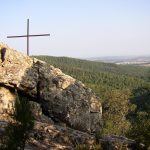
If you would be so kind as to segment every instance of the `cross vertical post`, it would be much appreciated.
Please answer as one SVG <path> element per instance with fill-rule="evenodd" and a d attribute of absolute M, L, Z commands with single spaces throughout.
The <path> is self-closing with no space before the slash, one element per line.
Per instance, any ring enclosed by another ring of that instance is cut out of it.
<path fill-rule="evenodd" d="M 37 34 L 33 35 L 35 34 L 30 35 L 29 32 L 29 19 L 27 19 L 27 34 L 25 35 L 15 36 L 17 35 L 13 36 L 7 36 L 7 38 L 21 38 L 26 37 L 27 39 L 27 56 L 29 56 L 29 38 L 31 37 L 44 36 L 50 36 L 50 34 Z"/>
<path fill-rule="evenodd" d="M 27 56 L 29 56 L 29 19 L 27 19 Z"/>

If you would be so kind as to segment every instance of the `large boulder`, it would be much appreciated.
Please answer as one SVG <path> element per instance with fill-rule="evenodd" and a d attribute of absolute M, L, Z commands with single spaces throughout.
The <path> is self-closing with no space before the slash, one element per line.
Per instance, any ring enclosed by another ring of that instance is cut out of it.
<path fill-rule="evenodd" d="M 22 54 L 14 50 L 3 44 L 0 44 L 0 52 L 1 56 L 0 65 L 0 85 L 7 87 L 14 88 L 21 91 L 25 94 L 34 98 L 41 106 L 44 113 L 55 121 L 59 122 L 60 121 L 65 123 L 69 126 L 82 131 L 91 132 L 89 133 L 99 131 L 101 123 L 102 109 L 100 99 L 93 93 L 91 89 L 87 88 L 84 84 L 68 75 L 64 74 L 61 70 L 50 65 L 44 62 L 39 60 Z"/>
<path fill-rule="evenodd" d="M 92 144 L 94 144 L 95 140 L 94 136 L 91 135 L 68 127 L 63 123 L 55 123 L 48 117 L 44 115 L 41 108 L 39 103 L 31 101 L 28 103 L 30 103 L 32 110 L 33 115 L 35 119 L 34 120 L 34 125 L 33 129 L 29 132 L 29 137 L 25 144 L 25 150 L 52 150 L 50 149 L 62 150 L 66 149 L 71 150 L 75 149 L 76 145 L 82 144 L 81 145 L 85 144 L 89 146 Z M 13 117 L 12 118 L 13 111 L 15 107 L 12 105 L 14 105 L 17 94 L 15 91 L 8 89 L 5 87 L 0 87 L 0 102 L 1 100 L 0 107 L 0 111 L 1 109 L 0 116 L 0 148 L 5 135 L 5 130 L 8 125 L 9 124 L 15 121 Z M 24 95 L 19 95 L 19 97 Z"/>

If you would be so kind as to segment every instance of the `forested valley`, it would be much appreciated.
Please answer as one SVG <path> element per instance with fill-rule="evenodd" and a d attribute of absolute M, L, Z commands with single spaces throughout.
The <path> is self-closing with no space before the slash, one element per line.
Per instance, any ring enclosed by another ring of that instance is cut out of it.
<path fill-rule="evenodd" d="M 150 145 L 150 67 L 145 67 L 129 65 L 120 65 L 105 63 L 84 60 L 72 58 L 64 57 L 40 56 L 33 56 L 44 61 L 61 69 L 65 73 L 81 81 L 95 92 L 101 99 L 103 107 L 103 127 L 102 131 L 100 131 L 99 135 L 122 135 L 135 140 L 139 143 L 144 143 L 146 150 Z"/>

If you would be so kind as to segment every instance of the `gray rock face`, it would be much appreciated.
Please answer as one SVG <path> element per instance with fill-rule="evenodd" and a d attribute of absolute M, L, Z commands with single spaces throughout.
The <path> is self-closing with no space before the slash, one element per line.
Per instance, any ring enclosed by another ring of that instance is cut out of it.
<path fill-rule="evenodd" d="M 69 76 L 64 74 L 61 70 L 34 58 L 29 57 L 22 54 L 14 50 L 9 48 L 5 44 L 0 44 L 0 55 L 1 53 L 1 49 L 5 47 L 6 51 L 4 58 L 4 62 L 0 61 L 0 85 L 15 88 L 20 91 L 32 97 L 36 98 L 36 101 L 40 103 L 42 107 L 44 113 L 53 119 L 57 121 L 61 121 L 65 123 L 69 126 L 76 129 L 83 131 L 90 132 L 95 132 L 100 129 L 101 118 L 102 114 L 102 109 L 101 104 L 99 99 L 91 90 L 84 86 L 84 84 Z"/>
<path fill-rule="evenodd" d="M 38 150 L 74 150 L 76 145 L 81 144 L 91 145 L 95 142 L 95 138 L 92 136 L 86 133 L 71 129 L 71 128 L 64 127 L 57 125 L 53 125 L 36 121 L 35 124 L 33 132 L 30 133 L 30 139 L 27 141 L 30 141 L 26 144 L 26 148 Z"/>
<path fill-rule="evenodd" d="M 108 150 L 117 150 L 122 149 L 129 150 L 133 150 L 140 149 L 136 146 L 138 146 L 135 140 L 132 140 L 122 136 L 111 135 L 109 136 L 104 136 L 100 138 L 102 139 L 99 139 L 99 143 L 102 145 L 103 149 Z"/>
<path fill-rule="evenodd" d="M 29 138 L 26 142 L 25 146 L 25 150 L 62 150 L 66 149 L 71 150 L 75 149 L 76 145 L 81 144 L 85 144 L 89 146 L 95 142 L 95 137 L 87 133 L 82 132 L 78 130 L 72 129 L 68 127 L 63 123 L 57 123 L 57 124 L 52 121 L 50 117 L 45 116 L 42 112 L 42 110 L 39 103 L 31 101 L 30 102 L 31 106 L 33 115 L 35 119 L 34 122 L 34 127 L 31 132 L 30 130 L 29 137 Z M 0 98 L 1 102 L 0 109 L 1 109 L 0 116 L 0 147 L 1 145 L 1 141 L 4 137 L 6 128 L 10 122 L 14 122 L 15 121 L 12 116 L 12 111 L 14 107 L 13 106 L 15 102 L 16 94 L 14 91 L 10 91 L 10 90 L 4 87 L 0 87 Z"/>

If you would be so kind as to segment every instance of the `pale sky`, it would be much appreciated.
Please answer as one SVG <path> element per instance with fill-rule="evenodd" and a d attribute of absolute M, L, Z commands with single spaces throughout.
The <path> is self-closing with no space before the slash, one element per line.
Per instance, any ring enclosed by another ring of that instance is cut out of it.
<path fill-rule="evenodd" d="M 0 4 L 1 8 L 0 15 L 0 42 L 3 42 L 7 44 L 11 47 L 20 51 L 26 53 L 26 38 L 14 39 L 7 39 L 6 37 L 9 35 L 19 35 L 26 34 L 26 24 L 28 17 L 30 20 L 30 34 L 50 33 L 52 35 L 49 37 L 35 37 L 30 39 L 30 55 L 44 55 L 59 56 L 82 57 L 94 57 L 109 56 L 150 55 L 150 0 L 3 0 Z"/>

